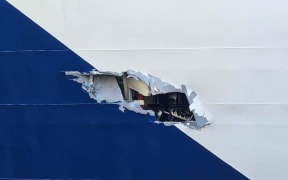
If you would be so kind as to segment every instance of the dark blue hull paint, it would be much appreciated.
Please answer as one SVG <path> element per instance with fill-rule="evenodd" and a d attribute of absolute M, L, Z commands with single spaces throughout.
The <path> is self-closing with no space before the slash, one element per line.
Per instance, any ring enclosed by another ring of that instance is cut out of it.
<path fill-rule="evenodd" d="M 154 117 L 146 116 L 127 111 L 123 114 L 116 105 L 100 104 L 95 104 L 81 88 L 79 84 L 69 80 L 64 75 L 62 71 L 88 71 L 94 68 L 77 55 L 5 1 L 0 0 L 0 149 L 0 178 L 64 178 L 123 179 L 248 179 L 173 126 L 166 126 L 153 123 Z"/>

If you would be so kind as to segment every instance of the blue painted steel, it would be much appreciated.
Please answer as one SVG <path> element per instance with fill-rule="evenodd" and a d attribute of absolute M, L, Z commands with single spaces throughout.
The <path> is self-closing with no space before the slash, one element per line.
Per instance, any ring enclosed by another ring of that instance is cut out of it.
<path fill-rule="evenodd" d="M 69 80 L 64 75 L 62 71 L 90 71 L 93 67 L 5 1 L 0 0 L 0 149 L 0 178 L 78 178 L 113 179 L 248 179 L 173 126 L 166 126 L 153 123 L 154 117 L 129 112 L 121 113 L 116 105 L 102 104 L 95 104 L 81 88 L 79 84 Z"/>

